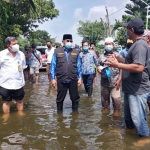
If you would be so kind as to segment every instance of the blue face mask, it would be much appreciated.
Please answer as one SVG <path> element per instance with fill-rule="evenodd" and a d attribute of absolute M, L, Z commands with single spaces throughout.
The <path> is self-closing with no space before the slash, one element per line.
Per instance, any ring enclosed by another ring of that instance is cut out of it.
<path fill-rule="evenodd" d="M 129 37 L 127 33 L 127 30 L 125 34 L 126 39 L 129 39 Z"/>
<path fill-rule="evenodd" d="M 65 45 L 66 48 L 68 49 L 72 48 L 72 43 L 71 42 L 67 42 Z"/>
<path fill-rule="evenodd" d="M 88 51 L 89 47 L 87 46 L 83 46 L 83 50 L 86 51 Z"/>
<path fill-rule="evenodd" d="M 111 45 L 105 45 L 105 49 L 108 53 L 109 52 L 113 50 L 113 46 Z"/>

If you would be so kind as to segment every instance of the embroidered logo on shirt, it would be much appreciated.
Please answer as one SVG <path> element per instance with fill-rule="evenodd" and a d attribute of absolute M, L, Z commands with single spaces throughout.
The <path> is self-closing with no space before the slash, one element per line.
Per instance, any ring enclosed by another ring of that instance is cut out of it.
<path fill-rule="evenodd" d="M 65 53 L 58 53 L 58 55 L 63 55 Z"/>
<path fill-rule="evenodd" d="M 71 55 L 76 56 L 78 55 L 75 53 L 71 53 Z"/>

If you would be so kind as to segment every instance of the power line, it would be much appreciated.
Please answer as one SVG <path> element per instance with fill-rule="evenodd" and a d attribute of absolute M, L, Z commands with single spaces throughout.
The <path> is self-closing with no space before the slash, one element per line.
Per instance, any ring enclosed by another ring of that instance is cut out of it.
<path fill-rule="evenodd" d="M 126 7 L 124 7 L 115 12 L 109 15 L 110 16 L 120 11 Z"/>

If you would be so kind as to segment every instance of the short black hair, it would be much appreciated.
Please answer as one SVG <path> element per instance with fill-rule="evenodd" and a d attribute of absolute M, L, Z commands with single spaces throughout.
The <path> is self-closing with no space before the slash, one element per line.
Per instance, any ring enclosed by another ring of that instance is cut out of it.
<path fill-rule="evenodd" d="M 8 45 L 12 42 L 10 41 L 14 41 L 17 40 L 16 37 L 7 37 L 5 40 L 5 44 Z"/>
<path fill-rule="evenodd" d="M 84 43 L 88 43 L 89 46 L 89 41 L 85 40 L 83 41 L 82 42 L 82 47 Z"/>
<path fill-rule="evenodd" d="M 138 28 L 134 27 L 134 33 L 138 35 L 142 35 L 144 33 L 144 29 L 142 28 Z"/>
<path fill-rule="evenodd" d="M 94 43 L 90 43 L 90 47 L 92 44 L 95 45 Z"/>

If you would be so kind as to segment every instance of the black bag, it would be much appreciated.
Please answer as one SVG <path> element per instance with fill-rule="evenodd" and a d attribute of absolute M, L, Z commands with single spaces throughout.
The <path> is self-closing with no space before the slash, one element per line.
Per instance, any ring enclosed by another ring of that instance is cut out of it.
<path fill-rule="evenodd" d="M 39 62 L 40 64 L 40 61 L 34 52 L 32 51 L 33 54 Z"/>

